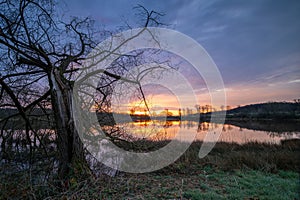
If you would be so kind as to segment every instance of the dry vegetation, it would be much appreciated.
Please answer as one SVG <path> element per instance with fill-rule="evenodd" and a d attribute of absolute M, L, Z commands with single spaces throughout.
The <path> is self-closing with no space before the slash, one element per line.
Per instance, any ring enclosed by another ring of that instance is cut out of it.
<path fill-rule="evenodd" d="M 299 140 L 286 141 L 281 145 L 277 145 L 253 143 L 243 145 L 223 143 L 218 143 L 210 154 L 203 159 L 198 159 L 198 151 L 202 142 L 195 142 L 190 147 L 176 162 L 165 168 L 155 172 L 144 174 L 132 174 L 120 172 L 113 178 L 103 174 L 98 176 L 84 177 L 73 177 L 64 182 L 59 181 L 53 174 L 53 169 L 48 169 L 53 165 L 45 165 L 45 162 L 51 163 L 56 162 L 49 160 L 44 161 L 42 166 L 39 158 L 30 168 L 22 167 L 21 163 L 14 163 L 14 169 L 12 163 L 7 162 L 1 165 L 1 170 L 0 199 L 40 199 L 44 198 L 53 199 L 125 199 L 225 199 L 234 199 L 242 197 L 246 199 L 265 199 L 278 197 L 280 199 L 297 199 L 298 182 L 298 171 L 300 164 L 299 154 L 300 150 Z M 156 145 L 165 145 L 166 141 Z M 140 143 L 132 146 L 140 146 Z M 153 142 L 148 142 L 150 143 L 153 148 Z M 150 144 L 142 143 L 146 146 Z"/>

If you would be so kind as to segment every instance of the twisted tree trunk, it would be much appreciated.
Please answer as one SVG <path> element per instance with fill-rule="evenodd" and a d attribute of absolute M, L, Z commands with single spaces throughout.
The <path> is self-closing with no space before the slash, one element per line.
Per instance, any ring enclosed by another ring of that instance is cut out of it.
<path fill-rule="evenodd" d="M 73 173 L 86 173 L 88 169 L 87 164 L 85 157 L 83 144 L 75 127 L 73 114 L 72 109 L 73 102 L 72 101 L 72 93 L 73 87 L 72 82 L 64 79 L 63 75 L 60 74 L 58 70 L 54 68 L 51 72 L 49 79 L 50 81 L 51 94 L 51 98 L 54 114 L 56 126 L 57 136 L 57 145 L 59 152 L 59 177 L 64 179 Z"/>

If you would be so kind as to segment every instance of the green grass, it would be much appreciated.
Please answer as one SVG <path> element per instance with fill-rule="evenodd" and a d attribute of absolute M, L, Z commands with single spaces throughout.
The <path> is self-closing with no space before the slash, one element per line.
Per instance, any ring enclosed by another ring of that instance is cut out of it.
<path fill-rule="evenodd" d="M 176 174 L 170 175 L 145 174 L 139 175 L 127 175 L 120 177 L 110 179 L 110 185 L 102 186 L 100 190 L 103 199 L 195 199 L 193 200 L 202 199 L 299 199 L 299 194 L 297 193 L 299 189 L 299 177 L 296 172 L 284 171 L 280 171 L 276 174 L 272 174 L 255 170 L 237 170 L 232 172 L 216 171 L 212 169 L 204 170 L 197 175 L 180 175 Z"/>
<path fill-rule="evenodd" d="M 205 185 L 197 189 L 189 189 L 184 193 L 184 197 L 191 199 L 282 199 L 299 199 L 299 176 L 296 172 L 281 171 L 277 174 L 271 174 L 253 170 L 247 171 L 239 171 L 241 170 L 229 173 L 220 172 L 216 172 L 206 175 L 207 182 L 201 184 Z"/>

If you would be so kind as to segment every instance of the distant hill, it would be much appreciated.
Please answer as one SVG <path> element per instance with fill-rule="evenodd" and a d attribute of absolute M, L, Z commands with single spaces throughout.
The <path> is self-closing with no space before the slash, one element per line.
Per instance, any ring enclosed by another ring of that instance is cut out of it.
<path fill-rule="evenodd" d="M 278 102 L 271 102 L 269 103 L 253 104 L 240 107 L 230 110 L 227 111 L 227 118 L 262 118 L 266 119 L 270 118 L 270 119 L 274 118 L 279 119 L 300 119 L 300 103 Z"/>

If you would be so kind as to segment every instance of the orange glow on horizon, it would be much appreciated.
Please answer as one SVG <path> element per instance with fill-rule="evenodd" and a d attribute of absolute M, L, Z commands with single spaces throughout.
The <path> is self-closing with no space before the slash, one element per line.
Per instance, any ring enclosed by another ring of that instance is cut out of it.
<path fill-rule="evenodd" d="M 148 114 L 148 111 L 144 112 L 145 111 L 134 111 L 134 113 L 130 113 L 130 114 L 139 115 L 143 115 Z"/>
<path fill-rule="evenodd" d="M 160 110 L 154 111 L 150 109 L 150 111 L 151 115 L 164 116 L 166 116 L 166 111 L 164 110 Z M 149 112 L 147 111 L 142 111 L 138 110 L 133 112 L 129 110 L 127 113 L 127 114 L 140 115 L 149 115 Z M 168 110 L 169 115 L 175 116 L 179 115 L 179 111 L 177 110 Z"/>
<path fill-rule="evenodd" d="M 178 100 L 175 95 L 171 94 L 158 94 L 154 95 L 152 94 L 145 97 L 150 111 L 150 113 L 149 112 L 145 104 L 142 100 L 132 101 L 127 104 L 124 104 L 125 112 L 129 114 L 139 115 L 143 115 L 147 114 L 159 116 L 163 116 L 166 115 L 166 111 L 167 109 L 169 114 L 174 116 L 179 115 L 180 104 L 179 104 Z"/>
<path fill-rule="evenodd" d="M 206 92 L 197 92 L 196 97 L 198 102 L 197 104 L 201 106 L 200 113 L 204 113 L 224 110 L 228 110 L 246 105 L 259 103 L 263 103 L 271 101 L 290 101 L 297 98 L 296 94 L 290 95 L 289 94 L 290 89 L 283 86 L 280 86 L 285 89 L 284 92 L 278 92 L 278 87 L 272 86 L 268 86 L 261 84 L 257 86 L 247 85 L 231 85 L 230 88 L 225 88 L 226 94 L 226 105 L 222 102 L 215 100 L 213 106 L 210 93 Z M 174 116 L 179 115 L 179 107 L 183 116 L 188 114 L 187 107 L 192 114 L 199 112 L 195 107 L 195 103 L 190 100 L 194 97 L 187 95 L 181 99 L 177 98 L 174 94 L 168 92 L 164 93 L 155 94 L 155 90 L 153 93 L 149 93 L 146 97 L 150 112 L 148 112 L 144 103 L 142 100 L 134 100 L 125 103 L 120 107 L 112 111 L 130 114 L 142 115 L 146 114 L 150 115 L 163 116 L 167 114 L 163 112 L 167 109 Z M 220 91 L 211 91 L 217 93 Z M 136 110 L 133 112 L 130 110 L 132 109 Z M 284 95 L 284 98 L 279 97 Z"/>

